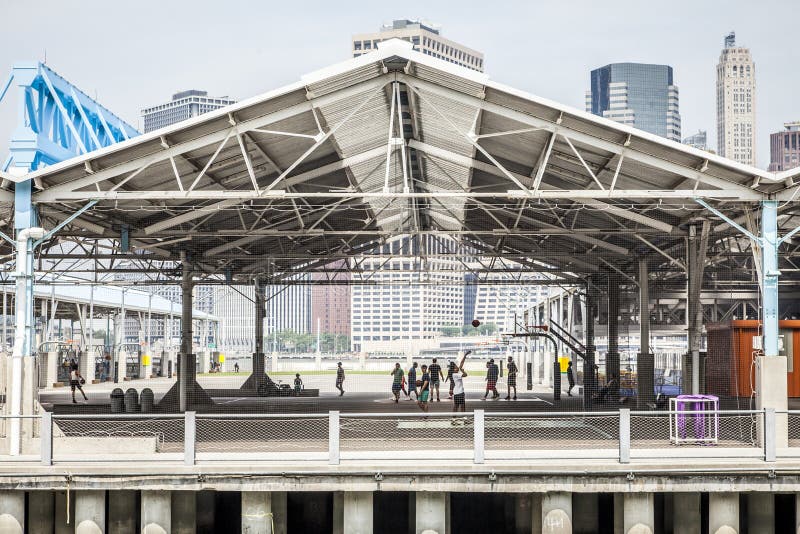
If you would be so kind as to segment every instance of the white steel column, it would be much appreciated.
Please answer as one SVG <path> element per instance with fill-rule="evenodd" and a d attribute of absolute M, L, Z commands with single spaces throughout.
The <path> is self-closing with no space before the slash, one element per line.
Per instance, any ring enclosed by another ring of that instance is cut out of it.
<path fill-rule="evenodd" d="M 10 398 L 9 415 L 18 417 L 12 418 L 9 425 L 9 455 L 14 456 L 21 454 L 22 438 L 22 421 L 18 416 L 23 415 L 23 358 L 32 356 L 34 348 L 33 315 L 33 245 L 34 239 L 40 239 L 44 234 L 44 230 L 40 228 L 23 228 L 17 233 L 16 250 L 16 319 L 15 338 L 11 361 L 11 383 L 9 388 Z"/>

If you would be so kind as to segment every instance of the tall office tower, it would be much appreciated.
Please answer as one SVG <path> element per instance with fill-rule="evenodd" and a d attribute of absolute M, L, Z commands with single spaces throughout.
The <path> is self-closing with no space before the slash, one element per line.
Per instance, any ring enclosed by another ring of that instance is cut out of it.
<path fill-rule="evenodd" d="M 290 284 L 274 285 L 267 285 L 266 290 L 266 316 L 267 324 L 265 330 L 265 334 L 290 330 L 297 333 L 311 333 L 311 286 L 307 284 L 308 275 L 296 275 L 287 279 Z"/>
<path fill-rule="evenodd" d="M 591 71 L 590 79 L 591 89 L 586 92 L 586 111 L 672 140 L 681 142 L 681 120 L 679 110 L 679 91 L 673 80 L 673 70 L 670 66 L 662 65 L 631 63 L 614 63 Z"/>
<path fill-rule="evenodd" d="M 701 150 L 709 150 L 707 142 L 707 134 L 706 130 L 700 130 L 695 134 L 690 136 L 683 139 L 682 142 L 683 144 L 688 145 Z"/>
<path fill-rule="evenodd" d="M 380 351 L 417 352 L 421 349 L 432 348 L 443 327 L 461 327 L 464 323 L 464 273 L 458 243 L 430 235 L 417 238 L 401 237 L 392 240 L 357 260 L 362 271 L 353 274 L 351 317 L 351 344 L 354 351 Z M 363 279 L 363 286 L 357 283 Z"/>
<path fill-rule="evenodd" d="M 220 97 L 209 97 L 207 91 L 193 90 L 188 90 L 174 94 L 170 102 L 143 109 L 142 114 L 144 121 L 144 132 L 146 133 L 226 106 L 236 102 L 226 96 Z"/>
<path fill-rule="evenodd" d="M 718 154 L 743 164 L 756 165 L 756 126 L 755 122 L 756 110 L 756 89 L 755 66 L 749 49 L 735 46 L 735 33 L 731 32 L 724 38 L 724 45 L 717 68 L 717 126 Z"/>
<path fill-rule="evenodd" d="M 312 280 L 319 282 L 324 281 L 330 281 L 330 285 L 317 283 L 311 287 L 311 331 L 316 334 L 318 326 L 321 333 L 325 333 L 350 336 L 350 316 L 351 294 L 349 282 L 351 277 L 347 260 L 337 260 L 326 266 L 330 271 L 339 270 L 343 272 L 315 273 L 311 275 Z"/>
<path fill-rule="evenodd" d="M 414 50 L 474 70 L 484 72 L 484 57 L 482 53 L 445 38 L 441 34 L 441 27 L 418 20 L 399 19 L 382 26 L 379 32 L 357 34 L 352 37 L 351 52 L 354 58 L 376 49 L 379 42 L 394 38 L 398 38 L 411 42 Z"/>
<path fill-rule="evenodd" d="M 252 353 L 255 349 L 255 291 L 253 285 L 239 286 L 235 288 L 222 286 L 218 288 L 213 300 L 214 306 L 213 314 L 219 318 L 219 348 L 226 352 Z"/>
<path fill-rule="evenodd" d="M 783 124 L 786 130 L 771 134 L 770 139 L 771 162 L 768 170 L 774 172 L 788 170 L 800 166 L 800 120 Z"/>

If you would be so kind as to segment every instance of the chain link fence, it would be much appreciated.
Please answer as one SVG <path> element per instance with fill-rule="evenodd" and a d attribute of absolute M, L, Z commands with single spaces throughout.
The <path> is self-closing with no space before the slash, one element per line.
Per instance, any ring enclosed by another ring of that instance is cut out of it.
<path fill-rule="evenodd" d="M 245 414 L 237 416 L 205 414 L 198 414 L 196 424 L 196 434 L 195 449 L 197 453 L 221 453 L 224 459 L 224 454 L 245 453 L 316 453 L 328 451 L 329 429 L 328 414 L 313 415 L 307 414 L 293 416 L 285 415 L 255 415 Z"/>

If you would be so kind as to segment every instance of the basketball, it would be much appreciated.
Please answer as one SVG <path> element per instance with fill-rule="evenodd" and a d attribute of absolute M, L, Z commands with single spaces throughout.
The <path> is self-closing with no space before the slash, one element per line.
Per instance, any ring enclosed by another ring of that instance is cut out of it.
<path fill-rule="evenodd" d="M 416 382 L 416 386 L 419 387 L 421 387 L 423 384 L 422 380 L 417 380 Z"/>
<path fill-rule="evenodd" d="M 479 327 L 481 323 L 480 322 L 478 319 L 473 319 L 471 323 L 473 327 L 477 328 L 478 327 Z"/>

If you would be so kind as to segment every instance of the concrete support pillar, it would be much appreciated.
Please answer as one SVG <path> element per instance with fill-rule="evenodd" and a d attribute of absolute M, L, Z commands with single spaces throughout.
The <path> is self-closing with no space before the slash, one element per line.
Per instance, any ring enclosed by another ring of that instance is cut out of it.
<path fill-rule="evenodd" d="M 739 534 L 739 494 L 734 492 L 727 492 L 725 493 L 709 493 L 709 534 Z"/>
<path fill-rule="evenodd" d="M 543 494 L 539 493 L 533 493 L 531 496 L 531 534 L 542 534 L 542 502 Z"/>
<path fill-rule="evenodd" d="M 138 530 L 136 523 L 136 492 L 132 490 L 122 490 L 118 491 L 110 491 L 108 497 L 109 506 L 108 517 L 108 532 L 118 534 L 135 534 Z"/>
<path fill-rule="evenodd" d="M 634 493 L 630 492 L 624 494 L 624 525 L 623 529 L 625 534 L 653 534 L 655 530 L 654 505 L 654 497 L 653 493 Z"/>
<path fill-rule="evenodd" d="M 157 491 L 143 490 L 141 494 L 141 534 L 171 534 L 171 498 L 170 491 Z"/>
<path fill-rule="evenodd" d="M 349 491 L 344 493 L 343 500 L 343 522 L 344 532 L 348 534 L 372 534 L 373 530 L 373 493 L 368 491 Z"/>
<path fill-rule="evenodd" d="M 7 491 L 0 491 L 0 532 L 11 534 L 23 534 L 25 522 L 25 492 L 18 490 L 11 490 Z"/>
<path fill-rule="evenodd" d="M 701 530 L 701 497 L 700 493 L 693 493 L 683 492 L 673 494 L 673 534 L 700 534 Z"/>
<path fill-rule="evenodd" d="M 101 490 L 83 490 L 75 492 L 75 534 L 104 534 L 106 523 L 106 492 Z"/>
<path fill-rule="evenodd" d="M 75 499 L 71 498 L 68 502 L 66 491 L 58 491 L 55 493 L 54 522 L 54 534 L 74 534 L 75 530 Z M 134 533 L 135 529 L 129 532 Z"/>
<path fill-rule="evenodd" d="M 28 493 L 28 534 L 52 534 L 54 530 L 54 499 L 55 501 L 54 493 L 50 491 L 33 491 Z"/>
<path fill-rule="evenodd" d="M 573 530 L 572 513 L 572 494 L 568 492 L 550 492 L 543 495 L 542 502 L 542 534 L 572 534 Z"/>
<path fill-rule="evenodd" d="M 785 356 L 756 356 L 756 408 L 760 410 L 771 408 L 777 411 L 783 411 L 788 410 L 787 360 Z M 779 449 L 788 447 L 788 414 L 775 413 L 775 430 L 767 429 L 767 432 L 774 432 L 775 447 Z M 760 440 L 763 447 L 763 418 L 759 418 Z"/>
<path fill-rule="evenodd" d="M 445 492 L 417 492 L 415 506 L 415 534 L 446 534 L 449 521 L 447 514 L 447 500 Z"/>
<path fill-rule="evenodd" d="M 515 501 L 515 512 L 514 516 L 515 520 L 515 534 L 531 534 L 532 530 L 532 494 L 520 493 L 514 495 Z"/>
<path fill-rule="evenodd" d="M 333 497 L 333 525 L 332 534 L 344 534 L 344 492 L 334 492 Z"/>
<path fill-rule="evenodd" d="M 192 491 L 171 491 L 171 504 L 172 534 L 195 534 L 196 530 L 196 493 Z"/>
<path fill-rule="evenodd" d="M 613 506 L 614 510 L 613 519 L 613 530 L 614 534 L 624 534 L 624 494 L 620 493 L 614 493 L 613 498 Z"/>
<path fill-rule="evenodd" d="M 594 534 L 599 532 L 599 502 L 597 493 L 572 493 L 573 509 L 579 512 L 573 515 L 573 532 L 576 534 Z"/>
<path fill-rule="evenodd" d="M 272 509 L 274 534 L 287 534 L 288 530 L 287 499 L 287 492 L 272 492 Z"/>
<path fill-rule="evenodd" d="M 747 514 L 748 520 L 748 534 L 775 534 L 775 505 L 774 494 L 769 492 L 760 492 L 758 493 L 749 493 L 748 498 Z"/>
<path fill-rule="evenodd" d="M 255 491 L 244 491 L 241 495 L 242 501 L 241 510 L 242 526 L 241 530 L 242 534 L 274 534 L 272 527 L 273 523 L 272 496 L 271 492 Z"/>

